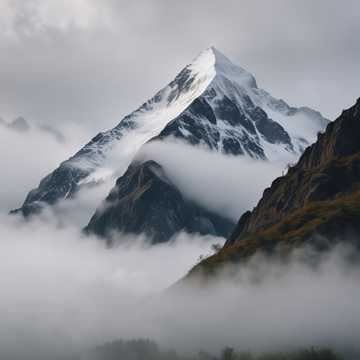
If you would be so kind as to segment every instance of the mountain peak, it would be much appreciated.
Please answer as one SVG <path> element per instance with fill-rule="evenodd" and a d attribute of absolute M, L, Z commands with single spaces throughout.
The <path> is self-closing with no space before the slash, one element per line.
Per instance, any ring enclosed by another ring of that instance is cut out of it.
<path fill-rule="evenodd" d="M 119 231 L 123 233 L 146 234 L 152 243 L 160 243 L 168 241 L 171 237 L 180 231 L 185 231 L 189 233 L 210 234 L 217 236 L 227 236 L 234 227 L 233 222 L 202 207 L 198 204 L 186 198 L 167 176 L 164 168 L 158 163 L 153 160 L 142 162 L 134 161 L 128 168 L 124 175 L 117 179 L 115 187 L 111 191 L 102 206 L 98 208 L 85 229 L 86 233 L 92 233 L 109 239 L 109 235 L 115 231 Z"/>
<path fill-rule="evenodd" d="M 192 71 L 199 74 L 206 74 L 210 76 L 221 78 L 226 78 L 244 87 L 255 88 L 257 87 L 255 77 L 250 73 L 241 67 L 236 65 L 227 57 L 223 53 L 213 46 L 211 46 L 200 53 L 193 61 L 189 66 Z"/>
<path fill-rule="evenodd" d="M 316 134 L 324 128 L 324 120 L 319 113 L 292 108 L 285 103 L 274 98 L 266 92 L 257 88 L 255 79 L 249 72 L 234 64 L 216 48 L 210 47 L 202 52 L 174 78 L 171 82 L 133 112 L 125 117 L 113 128 L 99 134 L 92 139 L 75 154 L 42 180 L 37 188 L 30 192 L 20 209 L 24 214 L 31 213 L 42 204 L 52 205 L 58 200 L 71 198 L 83 187 L 104 177 L 104 169 L 109 177 L 108 159 L 116 155 L 118 167 L 110 170 L 114 173 L 124 173 L 141 147 L 149 141 L 176 137 L 192 145 L 204 145 L 213 151 L 234 155 L 243 155 L 255 158 L 274 160 L 285 159 L 289 162 L 303 152 L 304 146 L 316 138 Z"/>

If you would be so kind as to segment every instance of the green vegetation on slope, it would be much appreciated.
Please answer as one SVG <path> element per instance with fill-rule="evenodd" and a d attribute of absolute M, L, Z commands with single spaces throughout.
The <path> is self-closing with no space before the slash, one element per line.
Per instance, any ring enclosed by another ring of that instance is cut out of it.
<path fill-rule="evenodd" d="M 234 262 L 248 258 L 258 250 L 265 251 L 271 251 L 276 247 L 285 252 L 301 245 L 306 241 L 316 240 L 316 235 L 321 235 L 334 238 L 339 235 L 338 232 L 340 228 L 344 233 L 352 227 L 359 227 L 360 219 L 360 190 L 352 194 L 340 197 L 333 200 L 325 201 L 316 201 L 308 203 L 303 207 L 293 212 L 277 223 L 267 228 L 245 236 L 238 242 L 234 244 L 223 248 L 216 254 L 206 259 L 200 264 L 193 269 L 193 271 L 203 270 L 207 273 L 212 272 L 214 267 L 223 263 Z"/>

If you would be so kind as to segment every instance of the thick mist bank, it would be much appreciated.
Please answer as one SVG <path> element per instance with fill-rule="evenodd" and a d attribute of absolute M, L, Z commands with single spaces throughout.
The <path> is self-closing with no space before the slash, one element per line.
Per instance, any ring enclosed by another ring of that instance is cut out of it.
<path fill-rule="evenodd" d="M 349 267 L 340 248 L 325 258 L 317 269 L 310 268 L 297 258 L 285 265 L 266 259 L 256 259 L 240 271 L 235 282 L 224 275 L 220 282 L 212 288 L 189 287 L 179 292 L 165 291 L 182 277 L 197 263 L 200 256 L 211 255 L 213 244 L 222 244 L 224 239 L 180 234 L 167 244 L 148 246 L 145 238 L 115 234 L 119 242 L 118 246 L 110 250 L 98 239 L 83 236 L 80 231 L 116 180 L 110 177 L 98 187 L 90 187 L 70 201 L 61 201 L 52 208 L 46 209 L 39 218 L 24 222 L 16 217 L 0 216 L 0 357 L 6 359 L 50 359 L 66 351 L 75 353 L 117 339 L 151 338 L 166 348 L 173 348 L 182 353 L 194 353 L 203 348 L 216 354 L 226 345 L 256 351 L 312 346 L 329 346 L 342 349 L 357 348 L 356 335 L 360 331 L 357 300 L 360 296 L 358 267 Z M 236 220 L 243 211 L 255 205 L 263 190 L 284 169 L 284 164 L 273 164 L 226 156 L 178 143 L 153 143 L 144 147 L 137 158 L 143 159 L 152 158 L 160 163 L 176 186 L 188 196 L 211 209 L 221 212 Z M 4 173 L 0 194 L 2 199 L 1 211 L 6 212 L 16 205 L 25 191 L 36 185 L 40 174 L 45 174 L 74 151 L 74 145 L 64 147 L 35 133 L 25 136 L 10 133 L 1 144 L 3 151 L 0 160 L 3 167 L 11 169 Z M 109 160 L 108 168 L 113 171 L 118 161 L 114 158 Z M 31 149 L 33 155 L 26 158 L 26 149 Z M 49 152 L 51 157 L 43 156 Z"/>
<path fill-rule="evenodd" d="M 138 153 L 136 159 L 140 161 L 153 160 L 161 165 L 170 179 L 180 190 L 184 195 L 210 210 L 228 217 L 236 222 L 243 212 L 255 206 L 263 191 L 276 177 L 280 176 L 286 167 L 286 161 L 273 162 L 251 159 L 244 156 L 234 156 L 208 150 L 206 147 L 188 145 L 181 141 L 173 139 L 169 141 L 156 141 L 146 144 Z"/>
<path fill-rule="evenodd" d="M 134 336 L 151 324 L 146 325 L 138 316 L 138 310 L 148 305 L 151 298 L 177 281 L 198 259 L 200 255 L 209 255 L 213 243 L 223 243 L 224 239 L 205 237 L 199 238 L 181 234 L 170 243 L 151 247 L 143 237 L 118 236 L 119 245 L 115 248 L 107 249 L 104 241 L 83 236 L 77 228 L 59 226 L 58 219 L 51 219 L 50 212 L 42 218 L 26 222 L 14 216 L 1 216 L 0 221 L 1 236 L 0 245 L 0 287 L 2 295 L 0 299 L 0 348 L 3 353 L 20 355 L 33 353 L 36 359 L 42 354 L 61 353 L 64 349 L 75 351 L 96 345 L 113 338 L 124 331 L 130 336 Z"/>
<path fill-rule="evenodd" d="M 193 200 L 203 207 L 236 221 L 242 213 L 255 205 L 265 187 L 269 186 L 274 179 L 281 174 L 286 165 L 284 162 L 271 163 L 264 161 L 258 161 L 240 156 L 232 156 L 210 151 L 202 146 L 191 146 L 180 141 L 154 141 L 144 146 L 137 155 L 136 159 L 144 161 L 149 159 L 157 161 L 164 169 L 168 177 L 184 196 Z M 79 128 L 68 128 L 65 143 L 60 143 L 37 129 L 24 133 L 20 133 L 5 129 L 0 130 L 0 167 L 4 169 L 0 189 L 0 215 L 21 206 L 28 192 L 38 186 L 40 180 L 77 151 L 91 137 Z M 104 205 L 104 201 L 110 190 L 115 184 L 116 178 L 122 175 L 133 155 L 130 151 L 125 157 L 124 150 L 120 146 L 107 160 L 103 168 L 97 170 L 74 198 L 60 201 L 46 210 L 61 223 L 74 225 L 80 228 L 85 227 L 96 209 Z"/>
<path fill-rule="evenodd" d="M 181 277 L 197 262 L 200 255 L 209 255 L 213 244 L 224 240 L 207 237 L 203 238 L 181 234 L 170 243 L 148 247 L 142 238 L 118 236 L 122 242 L 114 249 L 108 250 L 100 240 L 83 237 L 76 228 L 58 226 L 50 221 L 45 224 L 38 220 L 24 224 L 14 217 L 1 217 L 0 286 L 2 295 L 0 299 L 0 348 L 3 354 L 15 354 L 18 359 L 49 359 L 49 354 L 61 354 L 64 350 L 77 352 L 117 339 L 151 338 L 166 348 L 172 348 L 184 353 L 193 353 L 202 348 L 216 354 L 226 345 L 242 350 L 265 351 L 293 349 L 312 346 L 329 346 L 337 350 L 358 350 L 358 334 L 360 330 L 360 316 L 358 310 L 358 301 L 360 294 L 360 269 L 355 263 L 350 266 L 346 259 L 349 249 L 338 248 L 325 256 L 317 267 L 308 267 L 302 256 L 296 256 L 285 264 L 259 256 L 240 269 L 234 281 L 224 276 L 215 286 L 205 288 L 195 285 L 176 291 L 164 291 Z"/>
<path fill-rule="evenodd" d="M 102 345 L 97 347 L 93 350 L 81 357 L 82 359 L 101 360 L 144 360 L 142 359 L 151 360 L 275 360 L 341 360 L 342 358 L 339 354 L 328 348 L 315 348 L 315 347 L 286 352 L 282 351 L 258 353 L 254 353 L 249 351 L 238 351 L 231 347 L 225 347 L 217 354 L 210 353 L 203 349 L 196 354 L 190 355 L 186 355 L 176 352 L 175 350 L 162 348 L 155 342 L 147 339 L 134 339 L 129 341 L 119 340 Z"/>
<path fill-rule="evenodd" d="M 21 205 L 28 191 L 37 186 L 41 178 L 45 176 L 61 162 L 70 156 L 78 149 L 79 145 L 88 140 L 90 136 L 88 132 L 75 124 L 67 127 L 64 131 L 66 141 L 60 142 L 53 137 L 39 128 L 34 127 L 25 132 L 14 131 L 2 126 L 0 128 L 0 167 L 2 171 L 0 183 L 0 214 L 5 213 Z"/>

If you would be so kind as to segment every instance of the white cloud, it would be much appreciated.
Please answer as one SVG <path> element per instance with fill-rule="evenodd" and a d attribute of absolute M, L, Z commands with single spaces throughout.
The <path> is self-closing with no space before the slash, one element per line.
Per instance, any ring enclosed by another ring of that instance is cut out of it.
<path fill-rule="evenodd" d="M 47 1 L 35 0 L 29 0 L 25 2 L 20 0 L 4 0 L 0 6 L 0 23 L 6 35 L 11 36 L 32 36 L 34 33 L 54 29 L 65 30 L 72 27 L 85 28 L 83 29 L 110 25 L 110 14 L 107 7 L 101 8 L 92 0 L 74 0 L 70 1 L 52 0 Z"/>
<path fill-rule="evenodd" d="M 2 0 L 0 4 L 0 51 L 2 55 L 0 73 L 0 113 L 6 116 L 17 116 L 20 112 L 27 118 L 36 118 L 45 123 L 77 122 L 92 127 L 94 132 L 114 126 L 123 116 L 132 111 L 175 77 L 178 71 L 202 50 L 214 44 L 236 63 L 254 73 L 260 86 L 294 105 L 306 105 L 322 111 L 324 115 L 332 119 L 345 107 L 352 105 L 358 95 L 355 77 L 360 53 L 357 38 L 359 3 L 355 0 L 348 0 L 347 6 L 328 0 L 319 1 L 315 4 L 308 1 L 295 3 L 278 1 L 269 4 L 257 1 L 241 0 L 228 0 L 226 6 L 219 0 L 212 1 L 211 5 L 205 1 L 171 3 L 166 0 L 129 2 L 108 0 Z"/>
<path fill-rule="evenodd" d="M 210 209 L 237 221 L 244 211 L 251 209 L 261 197 L 263 191 L 276 177 L 280 176 L 286 164 L 279 162 L 271 162 L 250 159 L 240 156 L 226 155 L 197 146 L 188 145 L 182 142 L 172 141 L 157 141 L 145 145 L 138 155 L 139 159 L 155 160 L 164 167 L 166 173 L 174 184 L 181 190 L 184 195 Z"/>
<path fill-rule="evenodd" d="M 0 128 L 0 167 L 2 170 L 1 178 L 0 195 L 1 200 L 0 209 L 0 213 L 5 213 L 21 205 L 27 194 L 32 188 L 36 187 L 41 179 L 60 164 L 64 160 L 71 156 L 79 146 L 79 142 L 88 136 L 75 126 L 69 128 L 66 137 L 67 141 L 63 143 L 58 142 L 52 135 L 39 129 L 33 128 L 26 132 L 20 133 L 2 126 Z"/>

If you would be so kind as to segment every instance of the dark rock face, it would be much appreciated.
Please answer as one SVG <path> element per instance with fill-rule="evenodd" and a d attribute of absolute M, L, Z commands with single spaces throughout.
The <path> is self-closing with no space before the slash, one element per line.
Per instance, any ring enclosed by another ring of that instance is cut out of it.
<path fill-rule="evenodd" d="M 272 144 L 285 144 L 291 152 L 293 148 L 290 136 L 281 125 L 270 119 L 264 111 L 253 103 L 251 99 L 244 94 L 243 99 L 244 104 L 240 105 L 225 95 L 218 94 L 215 88 L 208 88 L 200 98 L 198 98 L 181 114 L 167 125 L 161 133 L 152 140 L 164 139 L 168 137 L 173 137 L 181 139 L 194 145 L 202 144 L 213 150 L 221 151 L 226 154 L 237 155 L 247 155 L 254 158 L 267 159 L 262 146 L 260 137 Z M 212 101 L 215 96 L 217 98 L 216 102 Z"/>
<path fill-rule="evenodd" d="M 217 116 L 221 119 L 225 120 L 229 125 L 236 126 L 240 124 L 248 131 L 252 134 L 256 134 L 256 131 L 253 122 L 248 119 L 243 112 L 241 112 L 237 106 L 225 95 L 222 100 L 218 102 L 218 107 L 216 108 Z"/>
<path fill-rule="evenodd" d="M 236 262 L 245 260 L 260 250 L 270 254 L 276 248 L 285 254 L 297 247 L 306 244 L 313 246 L 316 250 L 325 250 L 340 242 L 349 242 L 360 250 L 360 98 L 353 107 L 343 112 L 339 118 L 328 125 L 324 134 L 320 134 L 316 143 L 307 148 L 296 165 L 290 168 L 285 176 L 276 179 L 269 188 L 265 190 L 261 199 L 254 209 L 243 214 L 233 232 L 220 252 L 205 260 L 193 269 L 191 275 L 200 270 L 212 272 L 228 262 Z"/>
<path fill-rule="evenodd" d="M 266 113 L 260 108 L 256 107 L 252 112 L 252 116 L 254 119 L 256 126 L 258 130 L 265 139 L 269 142 L 274 144 L 279 143 L 287 144 L 288 146 L 292 147 L 291 139 L 289 135 L 282 126 L 272 120 L 268 118 Z"/>
<path fill-rule="evenodd" d="M 240 233 L 241 234 L 243 232 L 247 224 L 250 219 L 251 215 L 251 211 L 246 211 L 240 218 L 234 230 L 230 236 L 227 241 L 227 244 L 233 244 L 236 240 Z"/>
<path fill-rule="evenodd" d="M 173 137 L 183 139 L 193 145 L 200 144 L 198 143 L 206 144 L 211 149 L 218 149 L 218 144 L 220 137 L 219 131 L 216 126 L 216 117 L 211 107 L 205 98 L 200 97 L 200 98 L 194 100 L 187 110 L 186 110 L 176 118 L 168 124 L 154 140 L 162 140 L 172 136 Z"/>
<path fill-rule="evenodd" d="M 121 132 L 115 129 L 110 133 L 99 133 L 93 138 L 81 149 L 73 156 L 59 165 L 54 171 L 41 180 L 38 187 L 29 192 L 22 206 L 18 209 L 11 211 L 12 214 L 21 214 L 26 217 L 33 215 L 38 214 L 45 205 L 52 205 L 62 199 L 71 199 L 79 190 L 81 186 L 81 181 L 91 174 L 99 162 L 103 159 L 102 148 L 107 146 L 110 137 L 121 138 Z M 94 156 L 94 148 L 97 148 L 96 156 Z M 79 159 L 85 166 L 77 163 Z"/>
<path fill-rule="evenodd" d="M 12 211 L 11 213 L 16 214 L 20 213 L 26 217 L 40 212 L 44 205 L 53 205 L 60 199 L 66 199 L 71 198 L 75 195 L 79 188 L 79 182 L 90 174 L 88 172 L 75 167 L 69 166 L 65 163 L 63 163 L 52 173 L 47 176 L 40 182 L 39 187 L 29 192 L 21 208 Z"/>
<path fill-rule="evenodd" d="M 202 208 L 193 202 L 185 199 L 181 193 L 167 177 L 161 166 L 152 160 L 144 163 L 133 163 L 124 175 L 117 180 L 116 185 L 107 197 L 102 209 L 98 209 L 90 221 L 85 231 L 89 233 L 94 233 L 100 236 L 106 237 L 114 231 L 137 234 L 143 233 L 152 239 L 153 244 L 167 241 L 176 233 L 183 230 L 189 233 L 211 234 L 221 236 L 227 236 L 232 231 L 234 224 L 230 221 Z"/>

